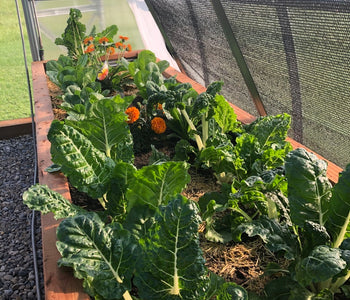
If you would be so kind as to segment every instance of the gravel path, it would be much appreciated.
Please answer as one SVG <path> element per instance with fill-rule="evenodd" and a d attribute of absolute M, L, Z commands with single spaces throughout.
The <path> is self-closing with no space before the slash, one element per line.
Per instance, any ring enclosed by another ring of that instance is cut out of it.
<path fill-rule="evenodd" d="M 37 299 L 32 251 L 31 234 L 32 211 L 22 203 L 22 196 L 24 191 L 33 184 L 34 178 L 34 157 L 32 139 L 31 135 L 25 135 L 20 137 L 4 140 L 0 140 L 0 300 L 13 299 Z M 44 299 L 42 268 L 41 238 L 40 219 L 40 214 L 36 211 L 35 218 L 35 240 L 37 251 L 38 266 L 40 282 L 41 298 Z"/>

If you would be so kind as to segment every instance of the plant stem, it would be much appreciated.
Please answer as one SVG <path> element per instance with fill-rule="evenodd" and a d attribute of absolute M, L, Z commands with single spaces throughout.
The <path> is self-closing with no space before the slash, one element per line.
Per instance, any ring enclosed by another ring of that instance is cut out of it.
<path fill-rule="evenodd" d="M 207 113 L 206 113 L 202 115 L 202 140 L 204 148 L 206 147 L 206 142 L 208 138 L 208 134 L 209 128 L 208 121 L 206 120 L 207 116 Z"/>
<path fill-rule="evenodd" d="M 350 278 L 350 271 L 348 271 L 346 275 L 337 279 L 336 282 L 331 285 L 330 290 L 334 293 Z"/>
<path fill-rule="evenodd" d="M 104 209 L 106 209 L 106 205 L 107 199 L 106 200 L 106 195 L 105 193 L 102 197 L 98 198 L 98 200 Z"/>
<path fill-rule="evenodd" d="M 181 112 L 185 118 L 191 129 L 191 130 L 196 131 L 196 128 L 193 123 L 190 119 L 185 109 L 182 109 Z M 199 150 L 202 150 L 204 147 L 203 143 L 199 135 L 195 133 L 194 136 Z"/>
<path fill-rule="evenodd" d="M 335 242 L 334 241 L 333 247 L 335 248 L 339 248 L 344 239 L 344 237 L 347 231 L 347 225 L 349 224 L 350 220 L 350 211 L 344 223 L 342 224 L 344 224 L 341 229 L 341 230 L 338 235 Z"/>
<path fill-rule="evenodd" d="M 297 238 L 301 252 L 302 252 L 303 249 L 299 234 L 298 235 L 298 231 L 295 226 L 292 226 L 293 230 L 293 231 L 297 237 Z"/>
<path fill-rule="evenodd" d="M 252 222 L 252 218 L 246 213 L 241 209 L 239 208 L 235 208 L 232 210 L 234 210 L 241 214 L 248 222 Z"/>
<path fill-rule="evenodd" d="M 123 298 L 126 300 L 133 300 L 129 292 L 130 291 L 127 291 L 123 294 Z"/>

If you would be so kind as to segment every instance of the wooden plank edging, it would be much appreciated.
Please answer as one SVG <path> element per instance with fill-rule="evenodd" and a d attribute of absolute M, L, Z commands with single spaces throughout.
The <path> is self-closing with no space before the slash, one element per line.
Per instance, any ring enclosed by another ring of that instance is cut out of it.
<path fill-rule="evenodd" d="M 6 120 L 0 121 L 0 139 L 5 139 L 12 138 L 27 134 L 31 134 L 32 132 L 32 119 L 33 118 L 30 117 L 26 118 L 22 118 L 10 120 Z"/>
<path fill-rule="evenodd" d="M 44 66 L 44 62 L 32 62 L 32 69 L 33 91 L 34 98 L 37 147 L 38 163 L 38 175 L 40 184 L 48 185 L 50 189 L 60 193 L 69 200 L 71 199 L 67 180 L 65 176 L 61 173 L 52 174 L 45 171 L 46 168 L 52 164 L 50 150 L 50 143 L 47 138 L 47 134 L 53 119 L 54 119 Z M 44 215 L 41 215 L 43 262 L 45 296 L 45 300 L 87 300 L 91 298 L 83 291 L 82 281 L 77 279 L 73 276 L 72 269 L 58 267 L 57 262 L 61 257 L 56 247 L 56 230 L 60 222 L 59 220 L 55 220 L 52 213 Z"/>

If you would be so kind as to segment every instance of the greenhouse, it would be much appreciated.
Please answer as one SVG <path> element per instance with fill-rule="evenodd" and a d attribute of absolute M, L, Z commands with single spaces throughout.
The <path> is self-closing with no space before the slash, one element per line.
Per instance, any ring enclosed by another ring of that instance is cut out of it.
<path fill-rule="evenodd" d="M 0 299 L 94 299 L 153 300 L 158 299 L 344 300 L 350 297 L 350 0 L 175 0 L 141 0 L 9 1 L 1 5 L 4 21 L 0 28 L 3 35 L 0 100 L 0 163 L 2 171 L 0 201 Z"/>

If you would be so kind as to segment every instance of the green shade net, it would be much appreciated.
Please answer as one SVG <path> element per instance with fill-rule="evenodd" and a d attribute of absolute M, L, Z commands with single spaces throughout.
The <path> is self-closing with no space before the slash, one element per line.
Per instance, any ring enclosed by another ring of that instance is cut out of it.
<path fill-rule="evenodd" d="M 350 7 L 350 1 L 308 0 L 290 1 L 232 0 L 221 2 L 233 32 L 254 80 L 267 113 L 271 115 L 286 112 L 292 116 L 292 127 L 288 135 L 343 168 L 350 162 Z M 164 30 L 167 39 L 189 76 L 204 85 L 216 80 L 224 80 L 223 96 L 229 101 L 253 115 L 258 116 L 257 111 L 234 58 L 213 7 L 211 1 L 169 0 L 146 0 L 159 26 Z"/>

